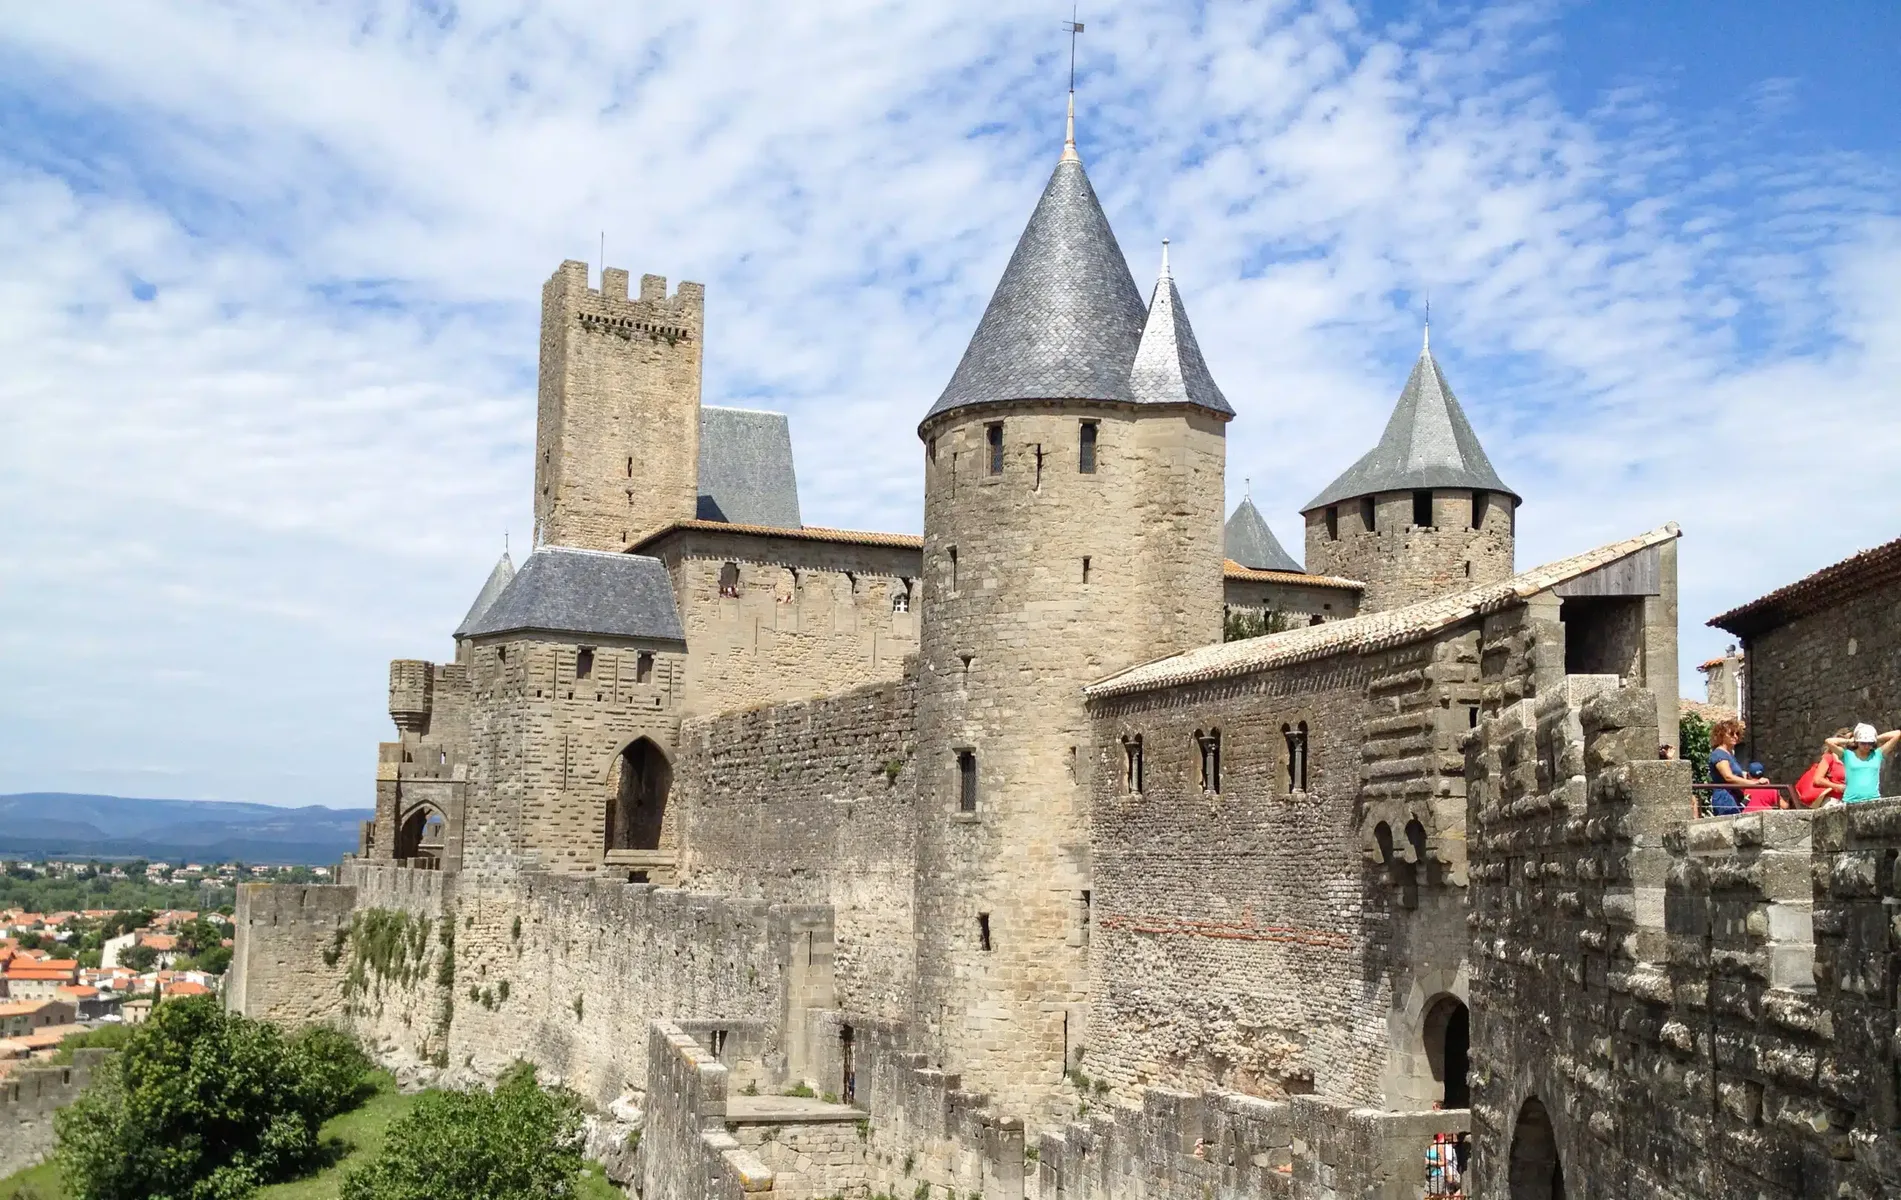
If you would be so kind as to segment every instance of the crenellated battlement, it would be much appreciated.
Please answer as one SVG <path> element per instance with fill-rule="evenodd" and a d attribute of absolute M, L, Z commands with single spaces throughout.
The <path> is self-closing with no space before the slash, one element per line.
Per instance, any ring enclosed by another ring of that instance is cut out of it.
<path fill-rule="evenodd" d="M 642 274 L 637 293 L 630 293 L 630 272 L 621 268 L 603 268 L 599 287 L 589 285 L 589 265 L 575 260 L 564 260 L 544 289 L 544 299 L 559 298 L 583 329 L 630 338 L 643 335 L 653 340 L 675 340 L 699 338 L 703 330 L 704 285 L 683 280 L 669 297 L 665 275 Z"/>

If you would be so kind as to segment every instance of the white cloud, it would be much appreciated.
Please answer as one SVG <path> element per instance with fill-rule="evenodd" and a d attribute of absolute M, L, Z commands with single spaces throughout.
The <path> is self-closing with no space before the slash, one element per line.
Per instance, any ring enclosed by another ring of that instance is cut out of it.
<path fill-rule="evenodd" d="M 14 112 L 0 160 L 0 499 L 13 524 L 0 556 L 0 648 L 12 685 L 0 700 L 0 787 L 93 787 L 99 772 L 175 771 L 180 793 L 285 802 L 366 803 L 387 657 L 438 654 L 508 529 L 527 530 L 536 297 L 561 257 L 594 258 L 601 230 L 615 264 L 709 283 L 708 397 L 774 405 L 792 413 L 808 521 L 915 530 L 920 517 L 914 424 L 944 383 L 1054 159 L 1062 101 L 1062 12 L 892 5 L 599 7 L 495 3 L 428 11 L 398 6 L 32 6 L 0 29 L 0 84 Z M 1418 294 L 1433 289 L 1436 348 L 1505 479 L 1524 493 L 1522 564 L 1676 518 L 1685 525 L 1683 603 L 1688 661 L 1721 644 L 1700 618 L 1895 533 L 1898 434 L 1884 421 L 1901 346 L 1894 164 L 1828 153 L 1770 158 L 1634 84 L 1568 112 L 1542 74 L 1559 48 L 1536 5 L 1377 28 L 1344 3 L 1134 7 L 1088 22 L 1081 120 L 1084 157 L 1144 287 L 1165 234 L 1203 347 L 1240 416 L 1230 432 L 1230 493 L 1244 480 L 1294 550 L 1299 505 L 1370 444 L 1413 354 Z M 1774 121 L 1787 80 L 1759 88 L 1752 120 Z"/>

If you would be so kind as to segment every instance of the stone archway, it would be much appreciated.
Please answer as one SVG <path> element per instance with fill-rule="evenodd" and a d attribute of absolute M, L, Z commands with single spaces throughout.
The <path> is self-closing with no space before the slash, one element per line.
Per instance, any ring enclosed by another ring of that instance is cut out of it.
<path fill-rule="evenodd" d="M 608 806 L 604 847 L 608 850 L 660 850 L 672 777 L 671 765 L 663 749 L 644 736 L 629 744 L 619 755 L 616 785 Z"/>
<path fill-rule="evenodd" d="M 425 802 L 417 805 L 404 817 L 398 829 L 395 858 L 408 862 L 411 866 L 427 869 L 440 869 L 446 837 L 446 817 L 433 805 Z"/>
<path fill-rule="evenodd" d="M 1527 1098 L 1519 1110 L 1511 1142 L 1508 1169 L 1508 1193 L 1511 1200 L 1564 1200 L 1565 1194 L 1562 1166 L 1549 1113 L 1536 1095 Z"/>
<path fill-rule="evenodd" d="M 1427 1009 L 1422 1025 L 1423 1042 L 1429 1067 L 1443 1107 L 1447 1110 L 1470 1107 L 1469 1070 L 1469 1009 L 1458 996 L 1446 995 L 1438 998 Z"/>

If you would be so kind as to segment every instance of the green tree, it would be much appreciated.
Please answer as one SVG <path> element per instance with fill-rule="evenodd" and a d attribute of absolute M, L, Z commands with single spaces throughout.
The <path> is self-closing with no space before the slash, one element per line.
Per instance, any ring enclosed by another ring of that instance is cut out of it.
<path fill-rule="evenodd" d="M 1257 613 L 1247 610 L 1228 610 L 1224 613 L 1223 632 L 1223 641 L 1235 641 L 1283 631 L 1294 626 L 1285 613 L 1266 611 Z"/>
<path fill-rule="evenodd" d="M 368 1164 L 345 1175 L 340 1192 L 341 1200 L 432 1200 L 446 1196 L 480 1198 L 484 1200 L 550 1200 L 574 1195 L 582 1167 L 580 1109 L 572 1093 L 540 1089 L 529 1064 L 516 1064 L 491 1091 L 446 1092 L 426 1094 L 413 1111 L 391 1127 L 382 1152 Z"/>
<path fill-rule="evenodd" d="M 55 1116 L 59 1139 L 57 1158 L 74 1200 L 237 1200 L 261 1184 L 285 1178 L 314 1165 L 322 1121 L 362 1101 L 369 1063 L 355 1044 L 336 1031 L 307 1031 L 287 1040 L 273 1026 L 224 1012 L 212 998 L 196 998 L 157 1005 L 148 1021 L 125 1036 L 123 1048 L 97 1068 L 86 1093 Z"/>
<path fill-rule="evenodd" d="M 1679 728 L 1680 746 L 1680 757 L 1691 764 L 1694 783 L 1710 783 L 1709 764 L 1711 725 L 1695 712 L 1686 712 L 1681 716 Z"/>
<path fill-rule="evenodd" d="M 138 944 L 123 949 L 118 956 L 120 964 L 134 971 L 143 972 L 150 969 L 157 960 L 159 952 L 148 945 Z"/>

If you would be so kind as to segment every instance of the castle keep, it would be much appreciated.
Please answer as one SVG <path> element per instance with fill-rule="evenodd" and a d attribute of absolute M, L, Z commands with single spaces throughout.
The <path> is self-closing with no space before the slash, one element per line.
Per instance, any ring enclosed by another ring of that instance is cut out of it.
<path fill-rule="evenodd" d="M 1248 499 L 1223 519 L 1230 404 L 1200 348 L 1164 248 L 1153 288 L 1139 290 L 1074 147 L 1073 131 L 961 359 L 918 425 L 925 494 L 923 537 L 805 527 L 784 416 L 702 403 L 702 289 L 562 263 L 543 291 L 533 551 L 498 563 L 455 633 L 452 660 L 392 662 L 374 818 L 336 888 L 243 887 L 230 1003 L 257 1016 L 348 1022 L 405 1072 L 457 1082 L 490 1078 L 520 1057 L 643 1131 L 638 1150 L 609 1160 L 649 1200 L 719 1197 L 1407 1198 L 1453 1193 L 1512 1199 L 1892 1195 L 1901 1191 L 1894 934 L 1901 805 L 1691 821 L 1688 765 L 1655 757 L 1676 736 L 1676 526 L 1668 525 L 1523 571 L 1513 556 L 1519 496 L 1499 476 L 1427 345 L 1376 444 L 1303 509 L 1304 570 Z M 407 930 L 403 964 L 379 974 L 357 956 L 357 931 L 370 919 Z M 1266 633 L 1224 641 L 1238 617 Z"/>

